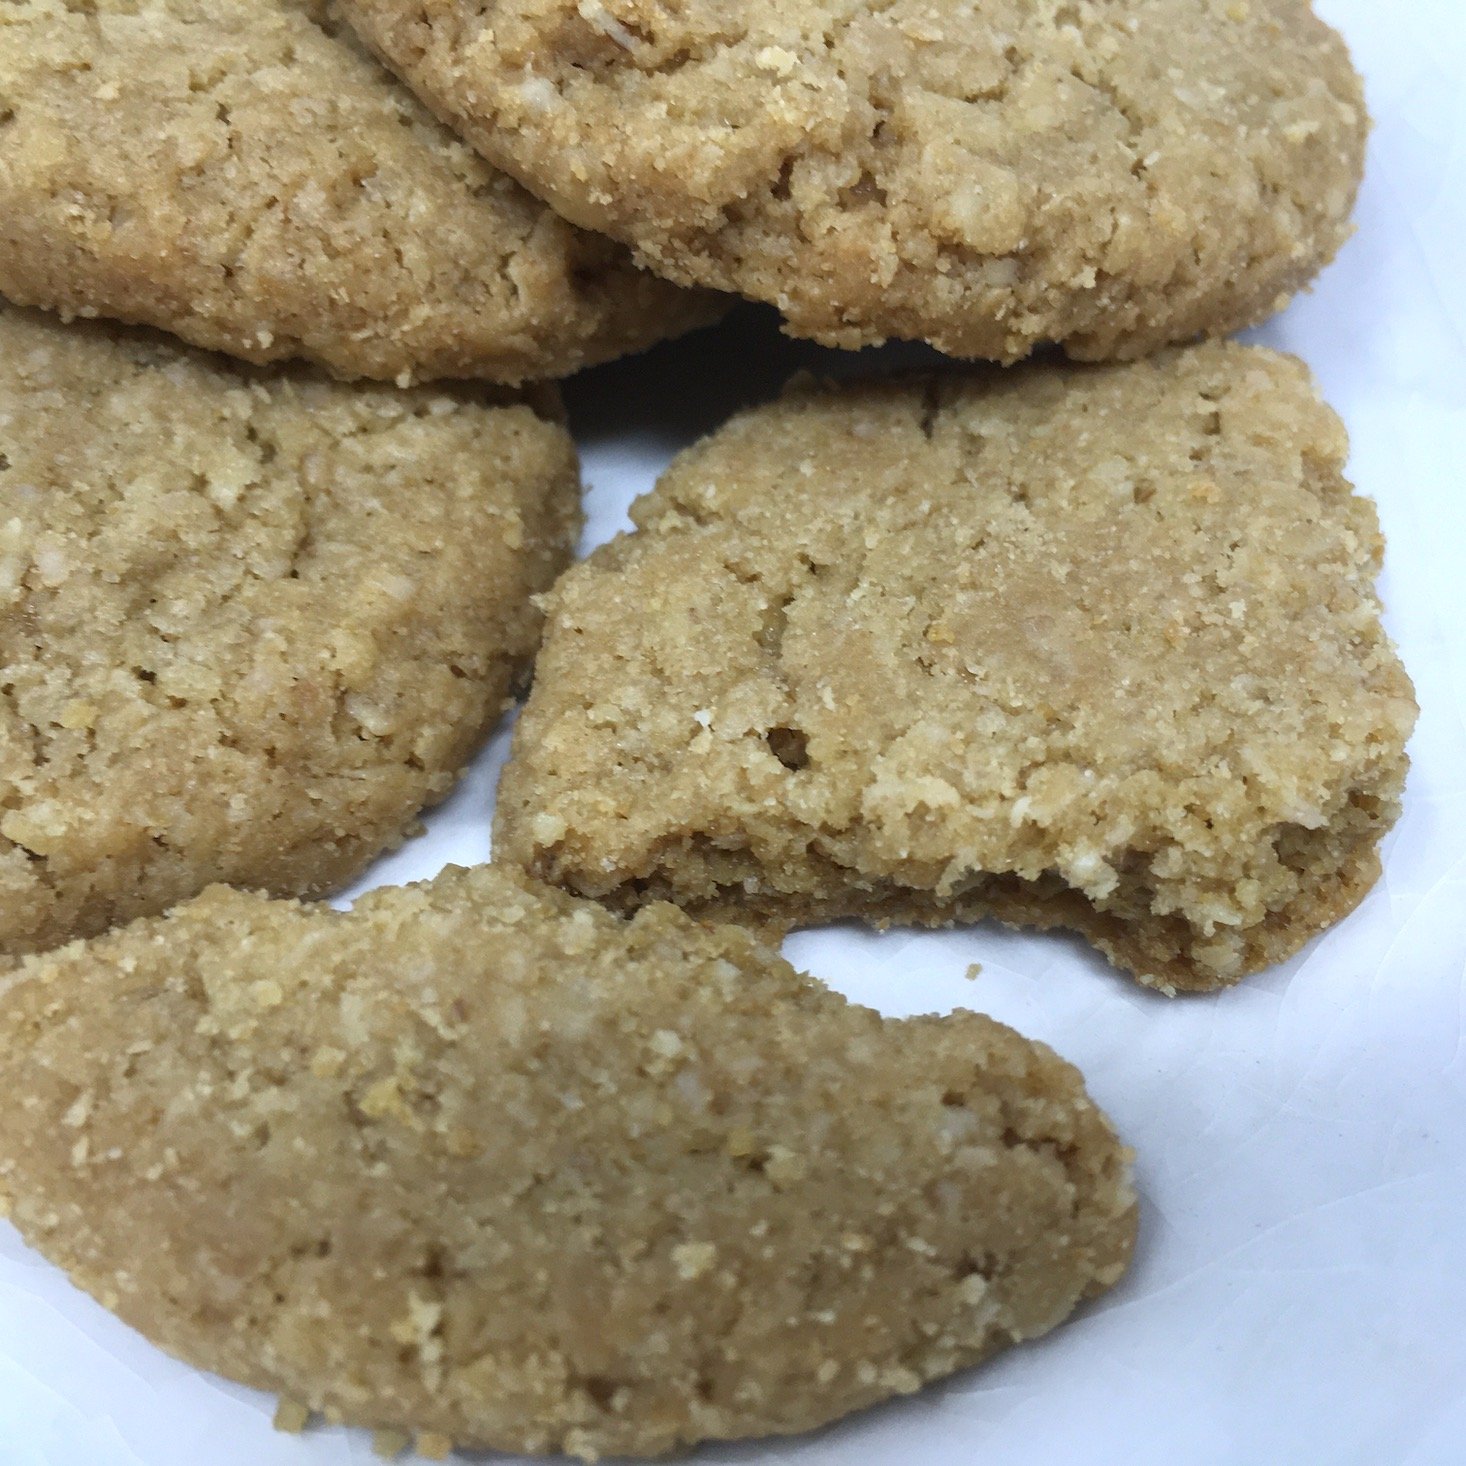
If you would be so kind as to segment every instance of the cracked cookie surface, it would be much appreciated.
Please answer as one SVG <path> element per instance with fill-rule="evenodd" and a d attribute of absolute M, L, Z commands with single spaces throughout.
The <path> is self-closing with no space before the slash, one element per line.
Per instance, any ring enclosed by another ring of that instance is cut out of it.
<path fill-rule="evenodd" d="M 347 914 L 215 889 L 161 918 L 29 961 L 0 994 L 0 1085 L 18 1100 L 0 1114 L 0 1191 L 23 1235 L 122 1318 L 180 1357 L 349 1421 L 513 1451 L 654 1455 L 694 1441 L 803 1430 L 949 1373 L 1059 1324 L 1081 1299 L 1112 1286 L 1129 1262 L 1136 1218 L 1128 1155 L 1068 1064 L 997 1023 L 972 1013 L 888 1021 L 806 978 L 741 930 L 706 927 L 663 905 L 627 921 L 498 866 L 368 895 Z"/>
<path fill-rule="evenodd" d="M 924 339 L 953 355 L 1013 360 L 1050 341 L 1085 359 L 1132 357 L 1199 334 L 1222 334 L 1267 317 L 1331 258 L 1347 236 L 1367 125 L 1360 83 L 1341 40 L 1300 0 L 881 0 L 755 0 L 342 0 L 351 22 L 428 101 L 484 153 L 576 221 L 631 243 L 642 260 L 671 279 L 731 290 L 778 305 L 794 333 L 846 348 L 894 337 Z"/>
<path fill-rule="evenodd" d="M 697 911 L 788 926 L 842 918 L 941 924 L 982 918 L 1078 929 L 1120 966 L 1161 989 L 1211 989 L 1285 957 L 1355 905 L 1379 873 L 1377 845 L 1397 815 L 1415 706 L 1411 686 L 1382 627 L 1373 582 L 1383 549 L 1374 509 L 1342 477 L 1347 437 L 1297 360 L 1235 345 L 1204 345 L 1127 366 L 1032 368 L 792 394 L 741 416 L 679 458 L 631 514 L 637 527 L 569 571 L 551 595 L 545 640 L 497 803 L 496 853 L 575 891 L 624 906 L 664 897 Z"/>
<path fill-rule="evenodd" d="M 46 947 L 170 905 L 219 880 L 299 895 L 334 889 L 408 832 L 422 806 L 439 800 L 505 704 L 513 678 L 530 660 L 541 620 L 530 601 L 570 559 L 579 523 L 579 476 L 569 435 L 503 393 L 346 386 L 305 376 L 266 376 L 149 336 L 11 310 L 0 311 L 0 954 Z"/>
<path fill-rule="evenodd" d="M 720 307 L 635 268 L 624 249 L 568 225 L 443 128 L 334 20 L 329 4 L 290 0 L 104 0 L 80 7 L 61 0 L 18 0 L 0 7 L 0 293 L 21 304 L 151 325 L 257 363 L 304 357 L 345 376 L 385 379 L 480 378 L 506 382 L 561 376 L 713 320 Z"/>

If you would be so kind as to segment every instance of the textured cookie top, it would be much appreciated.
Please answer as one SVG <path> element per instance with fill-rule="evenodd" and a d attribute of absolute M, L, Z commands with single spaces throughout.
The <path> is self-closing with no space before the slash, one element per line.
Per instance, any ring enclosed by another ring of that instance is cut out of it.
<path fill-rule="evenodd" d="M 153 325 L 255 362 L 301 356 L 343 375 L 382 378 L 478 377 L 508 382 L 559 375 L 644 346 L 712 318 L 717 308 L 634 269 L 623 249 L 572 228 L 455 139 L 346 34 L 336 37 L 324 5 L 288 0 L 104 0 L 82 6 L 59 0 L 16 0 L 0 8 L 0 290 L 20 303 Z"/>
<path fill-rule="evenodd" d="M 1343 239 L 1362 164 L 1366 121 L 1360 86 L 1341 41 L 1302 0 L 981 0 L 674 0 L 342 0 L 351 21 L 479 149 L 575 220 L 629 242 L 660 273 L 777 303 L 796 333 L 846 347 L 894 336 L 926 339 L 952 354 L 1015 359 L 1042 341 L 1060 341 L 1077 357 L 1133 356 L 1201 332 L 1221 333 L 1265 317 L 1333 255 Z"/>
<path fill-rule="evenodd" d="M 48 945 L 174 903 L 221 879 L 297 894 L 338 885 L 407 830 L 422 805 L 440 797 L 502 705 L 534 645 L 540 620 L 529 601 L 569 559 L 578 523 L 578 477 L 569 436 L 522 405 L 494 405 L 471 396 L 261 376 L 156 340 L 9 311 L 0 316 L 0 953 Z"/>
<path fill-rule="evenodd" d="M 755 909 L 796 922 L 851 910 L 907 919 L 902 900 L 922 892 L 924 917 L 947 912 L 983 873 L 1061 882 L 1101 909 L 1122 899 L 1148 917 L 1184 916 L 1196 947 L 1167 982 L 1196 986 L 1239 975 L 1240 954 L 1228 935 L 1284 913 L 1310 879 L 1310 836 L 1367 816 L 1374 841 L 1396 810 L 1414 704 L 1371 589 L 1382 549 L 1374 511 L 1341 477 L 1346 436 L 1296 360 L 1238 346 L 1213 344 L 1122 367 L 1048 369 L 794 394 L 740 417 L 680 458 L 632 512 L 640 531 L 605 546 L 556 585 L 535 684 L 499 794 L 499 851 L 588 895 Z"/>
<path fill-rule="evenodd" d="M 627 922 L 496 866 L 366 896 L 348 915 L 216 889 L 171 914 L 28 963 L 0 1001 L 0 1086 L 17 1100 L 0 1112 L 0 1187 L 25 1235 L 122 1317 L 180 1356 L 358 1422 L 416 1429 L 507 1450 L 654 1454 L 693 1440 L 805 1429 L 1045 1331 L 1124 1271 L 1136 1222 L 1126 1154 L 1072 1069 L 1047 1050 L 973 1013 L 890 1022 L 823 989 L 738 930 L 699 926 L 665 905 Z"/>

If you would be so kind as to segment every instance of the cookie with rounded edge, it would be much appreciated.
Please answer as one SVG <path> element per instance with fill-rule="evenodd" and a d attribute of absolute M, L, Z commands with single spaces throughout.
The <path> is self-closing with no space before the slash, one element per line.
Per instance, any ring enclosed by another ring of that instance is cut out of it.
<path fill-rule="evenodd" d="M 623 907 L 666 897 L 695 911 L 800 925 L 845 917 L 945 925 L 990 916 L 1018 925 L 1073 927 L 1140 980 L 1168 990 L 1215 988 L 1285 957 L 1352 908 L 1379 874 L 1378 844 L 1397 816 L 1415 707 L 1411 686 L 1383 629 L 1373 584 L 1383 551 L 1375 511 L 1342 477 L 1347 436 L 1297 360 L 1217 343 L 1113 367 L 1033 367 L 932 380 L 804 390 L 741 416 L 681 457 L 631 513 L 637 527 L 571 570 L 552 593 L 545 640 L 499 796 L 495 850 L 554 882 Z"/>
<path fill-rule="evenodd" d="M 121 1318 L 179 1357 L 346 1421 L 508 1451 L 654 1455 L 700 1440 L 801 1431 L 923 1384 L 1048 1330 L 1123 1274 L 1137 1222 L 1128 1155 L 1068 1064 L 1004 1027 L 972 1012 L 889 1021 L 806 978 L 742 931 L 704 926 L 663 905 L 625 921 L 498 866 L 365 896 L 348 915 L 216 888 L 169 914 L 26 963 L 0 1001 L 0 1084 L 17 1099 L 0 1113 L 0 1192 L 23 1235 Z"/>
<path fill-rule="evenodd" d="M 0 955 L 44 947 L 170 906 L 219 880 L 295 895 L 333 890 L 413 829 L 420 808 L 441 799 L 500 712 L 535 646 L 541 618 L 531 602 L 569 560 L 580 522 L 576 454 L 566 432 L 502 393 L 344 386 L 305 376 L 267 376 L 137 332 L 75 324 L 12 309 L 0 312 Z"/>
<path fill-rule="evenodd" d="M 351 21 L 443 118 L 567 217 L 634 245 L 640 260 L 671 279 L 738 292 L 779 306 L 792 333 L 847 348 L 895 337 L 927 340 L 951 355 L 1013 360 L 1050 341 L 1083 359 L 1132 358 L 1200 334 L 1224 334 L 1272 315 L 1332 257 L 1346 238 L 1368 130 L 1360 82 L 1341 39 L 1301 0 L 1044 0 L 892 0 L 753 0 L 342 0 Z"/>
<path fill-rule="evenodd" d="M 82 7 L 55 0 L 20 0 L 0 8 L 0 293 L 23 304 L 150 325 L 256 363 L 304 357 L 347 377 L 413 380 L 466 376 L 505 382 L 561 376 L 711 321 L 722 309 L 714 298 L 682 291 L 634 267 L 624 249 L 568 225 L 437 123 L 333 18 L 328 4 L 303 0 L 102 0 Z"/>

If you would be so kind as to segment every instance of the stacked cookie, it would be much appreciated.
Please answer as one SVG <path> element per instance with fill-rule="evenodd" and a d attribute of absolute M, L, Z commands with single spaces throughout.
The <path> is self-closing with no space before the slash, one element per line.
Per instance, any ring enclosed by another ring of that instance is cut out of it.
<path fill-rule="evenodd" d="M 282 1422 L 327 1418 L 418 1434 L 420 1447 L 655 1454 L 700 1441 L 807 1429 L 1047 1331 L 1124 1273 L 1136 1227 L 1128 1154 L 1070 1066 L 975 1014 L 886 1021 L 792 971 L 765 942 L 796 924 L 1004 922 L 1075 929 L 1137 980 L 1165 991 L 1217 989 L 1292 953 L 1368 891 L 1401 796 L 1414 694 L 1380 625 L 1378 521 L 1343 477 L 1346 437 L 1299 362 L 1218 339 L 1281 308 L 1346 238 L 1367 120 L 1344 46 L 1302 0 L 1127 0 L 1120 4 L 715 0 L 103 0 L 86 8 L 22 0 L 0 26 L 0 936 L 0 1071 L 15 1102 L 0 1127 L 0 1197 L 26 1236 L 118 1314 L 179 1356 L 283 1395 Z M 791 332 L 844 348 L 900 337 L 1007 364 L 1049 345 L 1073 357 L 833 388 L 803 381 L 684 454 L 633 511 L 636 528 L 568 569 L 580 521 L 574 448 L 548 380 L 717 319 L 730 292 L 777 305 Z M 497 803 L 494 864 L 364 898 L 348 914 L 298 903 L 340 889 L 444 795 L 530 670 L 535 678 Z"/>

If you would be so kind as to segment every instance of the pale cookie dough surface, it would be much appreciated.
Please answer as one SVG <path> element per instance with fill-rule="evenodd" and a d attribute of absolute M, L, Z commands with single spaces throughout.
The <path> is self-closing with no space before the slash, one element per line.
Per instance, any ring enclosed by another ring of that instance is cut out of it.
<path fill-rule="evenodd" d="M 300 0 L 105 0 L 82 6 L 59 0 L 16 0 L 0 7 L 0 293 L 19 303 L 152 325 L 254 362 L 305 357 L 342 375 L 389 379 L 471 377 L 507 382 L 556 376 L 637 349 L 715 318 L 717 305 L 635 269 L 623 248 L 570 226 L 447 132 L 319 5 Z"/>
<path fill-rule="evenodd" d="M 1012 360 L 1051 340 L 1081 358 L 1131 357 L 1202 333 L 1221 334 L 1267 317 L 1329 261 L 1346 237 L 1368 127 L 1360 83 L 1341 40 L 1300 0 L 981 0 L 752 0 L 342 0 L 351 21 L 414 87 L 484 153 L 576 221 L 633 244 L 644 262 L 674 280 L 715 286 L 779 305 L 794 332 L 843 348 L 895 337 L 926 339 L 950 354 Z"/>
<path fill-rule="evenodd" d="M 1415 706 L 1409 681 L 1382 629 L 1373 583 L 1383 551 L 1374 509 L 1342 477 L 1346 435 L 1297 361 L 1257 349 L 1212 344 L 1117 368 L 1041 368 L 791 395 L 741 416 L 681 457 L 631 513 L 638 526 L 571 570 L 554 591 L 535 683 L 500 790 L 495 849 L 547 879 L 624 907 L 650 898 L 786 926 L 843 917 L 940 924 L 981 918 L 1077 928 L 1121 966 L 1160 988 L 1213 988 L 1286 956 L 1353 906 L 1378 874 L 1377 844 L 1397 815 Z"/>
<path fill-rule="evenodd" d="M 541 619 L 530 601 L 569 560 L 579 522 L 578 466 L 567 434 L 523 405 L 499 405 L 483 393 L 348 387 L 307 377 L 267 377 L 156 338 L 7 310 L 0 325 L 0 953 L 36 949 L 164 908 L 221 879 L 290 895 L 332 890 L 409 832 L 421 807 L 441 798 L 500 711 L 534 647 Z"/>
<path fill-rule="evenodd" d="M 365 896 L 349 915 L 215 888 L 169 915 L 30 961 L 2 992 L 0 1049 L 0 1189 L 22 1234 L 125 1320 L 180 1357 L 348 1420 L 514 1451 L 655 1454 L 691 1441 L 803 1430 L 958 1369 L 1054 1326 L 1125 1271 L 1136 1225 L 1128 1155 L 1072 1070 L 1050 1051 L 975 1013 L 888 1021 L 811 981 L 739 929 L 706 927 L 663 905 L 625 921 L 502 867 L 487 866 Z"/>

